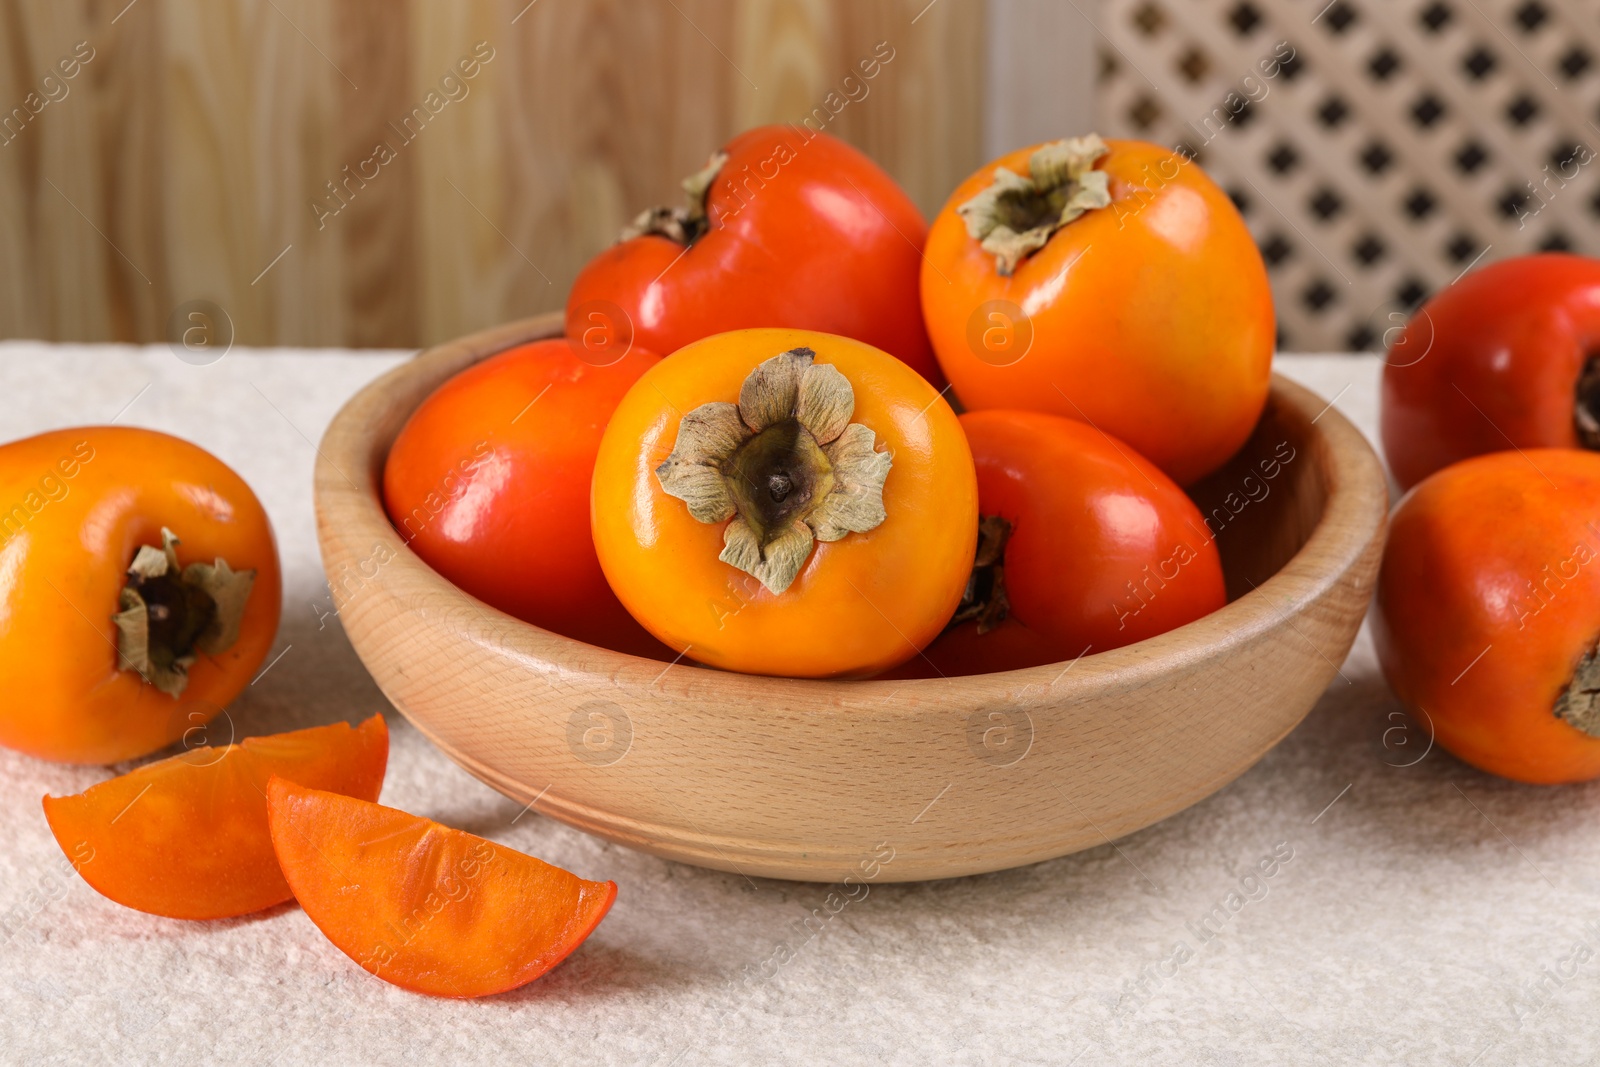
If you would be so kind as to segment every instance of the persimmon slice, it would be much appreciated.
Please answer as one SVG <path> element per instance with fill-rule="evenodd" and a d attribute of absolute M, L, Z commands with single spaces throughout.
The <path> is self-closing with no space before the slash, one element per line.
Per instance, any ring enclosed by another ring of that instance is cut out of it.
<path fill-rule="evenodd" d="M 355 727 L 342 723 L 247 739 L 229 746 L 196 748 L 98 784 L 78 795 L 43 798 L 44 812 L 57 841 L 92 888 L 113 901 L 144 912 L 180 919 L 217 919 L 251 913 L 291 899 L 292 893 L 278 866 L 268 826 L 266 791 L 274 775 L 372 800 L 378 796 L 386 770 L 389 742 L 386 724 L 379 714 Z"/>
<path fill-rule="evenodd" d="M 280 865 L 304 911 L 332 943 L 368 972 L 402 988 L 438 996 L 464 998 L 495 994 L 526 984 L 552 969 L 583 942 L 608 912 L 616 896 L 616 883 L 588 881 L 538 859 L 465 832 L 391 808 L 300 785 L 279 778 L 269 784 L 270 826 Z"/>

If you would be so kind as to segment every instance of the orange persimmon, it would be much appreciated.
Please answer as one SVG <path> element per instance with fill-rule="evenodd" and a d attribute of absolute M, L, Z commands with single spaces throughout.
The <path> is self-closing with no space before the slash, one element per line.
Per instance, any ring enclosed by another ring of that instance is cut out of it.
<path fill-rule="evenodd" d="M 1424 479 L 1399 503 L 1392 517 L 1378 584 L 1373 631 L 1380 663 L 1393 690 L 1422 727 L 1430 723 L 1440 745 L 1478 768 L 1519 781 L 1545 784 L 1582 781 L 1600 776 L 1600 455 L 1577 450 L 1531 449 L 1484 455 L 1452 464 Z"/>
<path fill-rule="evenodd" d="M 282 595 L 278 556 L 270 523 L 256 495 L 234 471 L 200 447 L 161 432 L 127 427 L 101 426 L 48 432 L 0 447 L 0 614 L 0 689 L 14 696 L 0 712 L 0 744 L 51 760 L 107 764 L 153 752 L 209 721 L 249 683 L 275 640 Z"/>
<path fill-rule="evenodd" d="M 356 728 L 342 723 L 247 739 L 224 747 L 198 747 L 100 783 L 77 795 L 43 798 L 44 811 L 55 838 L 88 884 L 110 900 L 137 910 L 173 918 L 203 920 L 248 914 L 290 899 L 291 891 L 279 868 L 267 826 L 267 782 L 276 775 L 369 800 L 377 799 L 385 774 L 389 745 L 386 723 L 376 714 Z"/>
<path fill-rule="evenodd" d="M 616 883 L 587 881 L 542 861 L 468 833 L 391 808 L 280 780 L 273 779 L 268 788 L 272 837 L 283 872 L 306 914 L 332 943 L 371 974 L 403 988 L 436 996 L 466 998 L 489 995 L 522 986 L 552 969 L 581 944 L 605 916 L 616 897 Z"/>
<path fill-rule="evenodd" d="M 965 409 L 1034 409 L 1084 421 L 1133 446 L 1180 484 L 1190 484 L 1220 466 L 1248 438 L 1268 398 L 1275 314 L 1266 269 L 1251 234 L 1228 196 L 1189 159 L 1154 144 L 1090 136 L 1010 152 L 972 175 L 956 189 L 930 228 L 921 275 L 922 308 L 938 360 Z"/>
<path fill-rule="evenodd" d="M 665 644 L 704 664 L 753 673 L 809 677 L 869 675 L 903 662 L 940 631 L 959 603 L 971 566 L 976 538 L 977 496 L 971 453 L 954 413 L 938 393 L 905 364 L 863 342 L 809 331 L 757 329 L 715 335 L 685 347 L 647 372 L 622 400 L 605 433 L 595 467 L 591 507 L 593 537 L 606 577 L 628 610 Z"/>

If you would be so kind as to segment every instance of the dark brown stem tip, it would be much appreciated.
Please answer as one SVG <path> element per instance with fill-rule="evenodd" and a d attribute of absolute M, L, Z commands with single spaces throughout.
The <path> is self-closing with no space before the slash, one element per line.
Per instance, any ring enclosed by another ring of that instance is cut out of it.
<path fill-rule="evenodd" d="M 220 558 L 209 564 L 196 562 L 180 569 L 176 554 L 178 539 L 169 529 L 161 529 L 162 547 L 141 546 L 128 570 L 128 579 L 120 593 L 119 610 L 112 618 L 118 632 L 118 669 L 136 671 L 144 681 L 177 698 L 187 686 L 188 670 L 200 653 L 216 655 L 227 650 L 237 639 L 244 608 L 254 582 L 254 570 L 235 572 Z"/>
<path fill-rule="evenodd" d="M 1600 451 L 1600 356 L 1591 356 L 1580 374 L 1575 393 L 1574 416 L 1575 429 L 1581 446 L 1587 449 Z"/>
<path fill-rule="evenodd" d="M 882 491 L 892 463 L 892 453 L 876 450 L 876 434 L 864 424 L 849 422 L 854 409 L 854 389 L 835 365 L 815 363 L 815 351 L 799 346 L 763 361 L 742 382 L 738 404 L 714 400 L 683 415 L 672 454 L 654 472 L 663 491 L 685 502 L 693 518 L 702 523 L 724 523 L 724 549 L 718 559 L 755 577 L 775 596 L 784 593 L 810 557 L 814 542 L 831 542 L 876 528 L 886 519 Z"/>
<path fill-rule="evenodd" d="M 681 184 L 688 202 L 686 207 L 655 207 L 642 212 L 622 232 L 620 240 L 624 241 L 647 234 L 665 237 L 687 248 L 711 229 L 706 207 L 708 195 L 712 184 L 729 157 L 720 151 L 711 157 L 705 168 L 685 178 Z"/>
<path fill-rule="evenodd" d="M 997 627 L 1009 616 L 1009 605 L 1004 576 L 1004 551 L 1014 526 L 1001 516 L 980 516 L 978 527 L 978 541 L 973 567 L 960 605 L 946 629 L 976 619 L 978 634 L 985 634 Z"/>

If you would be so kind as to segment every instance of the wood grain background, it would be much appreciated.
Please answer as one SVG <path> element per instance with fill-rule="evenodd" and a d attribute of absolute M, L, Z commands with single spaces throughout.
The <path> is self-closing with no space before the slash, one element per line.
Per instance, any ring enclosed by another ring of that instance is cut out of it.
<path fill-rule="evenodd" d="M 166 340 L 173 310 L 189 300 L 211 300 L 229 314 L 239 344 L 419 346 L 559 306 L 571 277 L 639 209 L 678 198 L 677 183 L 733 132 L 755 123 L 800 120 L 884 41 L 895 58 L 826 126 L 884 164 L 929 214 L 984 157 L 986 4 L 974 0 L 694 0 L 4 0 L 0 0 L 0 120 L 12 119 L 0 132 L 0 337 L 140 341 Z M 407 144 L 393 127 L 477 47 L 494 50 L 475 78 L 446 86 L 451 98 Z M 395 149 L 370 180 L 349 183 L 339 212 L 328 188 L 371 157 L 381 140 Z M 94 51 L 70 80 L 56 66 L 83 41 Z"/>

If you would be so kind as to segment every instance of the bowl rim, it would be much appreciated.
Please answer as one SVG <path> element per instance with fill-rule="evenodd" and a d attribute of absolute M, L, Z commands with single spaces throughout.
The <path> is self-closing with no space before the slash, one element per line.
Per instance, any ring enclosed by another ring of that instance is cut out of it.
<path fill-rule="evenodd" d="M 1117 690 L 1142 686 L 1178 666 L 1213 657 L 1261 638 L 1269 629 L 1293 624 L 1292 607 L 1319 598 L 1341 581 L 1385 527 L 1388 513 L 1388 482 L 1370 443 L 1333 404 L 1273 370 L 1269 402 L 1306 419 L 1313 439 L 1322 438 L 1321 459 L 1328 485 L 1322 513 L 1303 544 L 1274 574 L 1220 608 L 1187 624 L 1132 644 L 1050 664 L 999 672 L 924 679 L 813 679 L 745 674 L 706 667 L 680 657 L 669 668 L 690 673 L 687 685 L 710 685 L 772 697 L 776 692 L 811 705 L 837 696 L 846 684 L 856 710 L 864 700 L 877 707 L 914 706 L 926 699 L 979 698 L 1006 688 L 1027 708 L 1029 692 L 1053 702 L 1110 686 Z M 473 642 L 515 650 L 548 665 L 581 660 L 577 674 L 621 684 L 664 674 L 661 662 L 595 646 L 518 619 L 462 591 L 413 552 L 391 524 L 382 501 L 382 467 L 390 445 L 376 448 L 374 424 L 391 414 L 376 406 L 395 386 L 419 377 L 436 378 L 394 428 L 394 432 L 441 383 L 460 371 L 517 345 L 562 335 L 561 311 L 509 322 L 425 349 L 365 385 L 340 407 L 321 438 L 315 465 L 315 507 L 320 540 L 326 535 L 332 509 L 357 526 L 340 531 L 345 539 L 384 544 L 398 563 L 431 589 L 452 599 L 459 619 L 473 619 Z"/>

